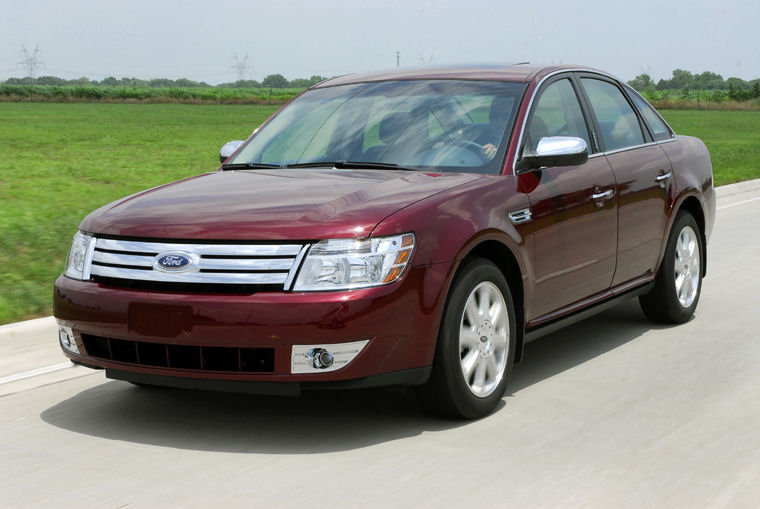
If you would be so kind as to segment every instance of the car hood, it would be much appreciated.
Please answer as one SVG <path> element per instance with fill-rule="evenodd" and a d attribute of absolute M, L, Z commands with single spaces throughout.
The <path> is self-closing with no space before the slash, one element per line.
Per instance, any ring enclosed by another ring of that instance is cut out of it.
<path fill-rule="evenodd" d="M 80 229 L 89 233 L 158 239 L 301 240 L 336 237 L 366 237 L 382 219 L 417 201 L 481 177 L 475 174 L 441 174 L 388 170 L 327 170 L 279 169 L 273 170 L 225 171 L 206 174 L 158 187 L 127 197 L 96 210 L 81 223 Z"/>

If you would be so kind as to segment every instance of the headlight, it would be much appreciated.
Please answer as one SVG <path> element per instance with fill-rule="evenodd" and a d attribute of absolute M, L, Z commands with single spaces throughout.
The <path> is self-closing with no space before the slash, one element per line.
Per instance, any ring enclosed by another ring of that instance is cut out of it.
<path fill-rule="evenodd" d="M 400 277 L 409 262 L 414 248 L 415 238 L 412 232 L 395 236 L 361 239 L 331 239 L 321 241 L 311 247 L 300 271 L 293 289 L 297 291 L 334 290 L 373 287 L 392 283 Z"/>
<path fill-rule="evenodd" d="M 95 238 L 91 236 L 78 231 L 74 236 L 68 257 L 65 271 L 65 275 L 71 278 L 80 280 L 89 279 L 89 267 L 87 261 L 87 257 L 91 255 L 94 244 Z"/>

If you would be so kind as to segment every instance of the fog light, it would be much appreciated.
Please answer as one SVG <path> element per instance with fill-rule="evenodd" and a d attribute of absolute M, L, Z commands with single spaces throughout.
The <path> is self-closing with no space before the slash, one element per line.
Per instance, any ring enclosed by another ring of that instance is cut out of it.
<path fill-rule="evenodd" d="M 324 369 L 328 368 L 333 365 L 334 359 L 333 354 L 329 351 L 323 348 L 315 348 L 308 351 L 305 355 L 307 358 L 312 360 L 312 364 L 314 368 L 319 369 Z"/>
<path fill-rule="evenodd" d="M 74 353 L 79 354 L 79 351 L 75 341 L 73 331 L 70 327 L 59 325 L 59 340 L 61 344 L 65 349 Z"/>
<path fill-rule="evenodd" d="M 292 349 L 291 366 L 291 373 L 303 373 L 326 372 L 334 371 L 343 368 L 357 356 L 369 342 L 368 340 L 345 343 L 310 345 L 293 345 Z"/>

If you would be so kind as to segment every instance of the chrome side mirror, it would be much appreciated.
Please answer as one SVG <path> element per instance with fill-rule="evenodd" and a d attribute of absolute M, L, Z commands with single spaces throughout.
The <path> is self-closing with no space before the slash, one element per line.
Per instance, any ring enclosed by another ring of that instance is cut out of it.
<path fill-rule="evenodd" d="M 221 163 L 224 163 L 229 156 L 233 154 L 240 146 L 243 142 L 241 139 L 236 141 L 231 141 L 222 146 L 220 150 L 219 157 Z"/>
<path fill-rule="evenodd" d="M 579 165 L 585 163 L 588 158 L 588 147 L 586 141 L 576 137 L 555 136 L 541 138 L 538 143 L 534 155 L 523 155 L 521 167 L 525 170 L 531 170 L 546 167 Z"/>

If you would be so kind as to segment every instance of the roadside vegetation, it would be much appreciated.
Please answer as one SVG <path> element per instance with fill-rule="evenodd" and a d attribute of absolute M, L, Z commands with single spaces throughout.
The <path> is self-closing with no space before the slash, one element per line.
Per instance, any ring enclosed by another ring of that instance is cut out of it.
<path fill-rule="evenodd" d="M 304 90 L 303 88 L 260 88 L 194 87 L 125 87 L 82 85 L 68 85 L 0 84 L 0 101 L 19 102 L 131 102 L 154 103 L 207 103 L 230 104 L 281 104 L 291 99 Z"/>
<path fill-rule="evenodd" d="M 108 202 L 153 186 L 217 169 L 219 148 L 227 141 L 245 138 L 279 106 L 269 105 L 48 103 L 0 103 L 0 218 L 0 324 L 51 314 L 53 281 L 62 272 L 72 235 L 85 215 Z M 703 139 L 711 152 L 717 185 L 760 177 L 760 113 L 741 111 L 696 111 L 664 110 L 663 115 L 679 134 L 695 135 Z"/>
<path fill-rule="evenodd" d="M 658 109 L 710 109 L 760 111 L 760 79 L 747 81 L 734 77 L 724 79 L 721 75 L 708 71 L 696 75 L 686 70 L 677 69 L 672 72 L 672 77 L 654 82 L 648 74 L 641 74 L 627 83 L 641 93 Z"/>
<path fill-rule="evenodd" d="M 174 80 L 166 79 L 143 80 L 135 78 L 120 78 L 108 77 L 99 82 L 83 78 L 67 80 L 53 76 L 45 76 L 38 78 L 11 78 L 0 84 L 0 101 L 20 102 L 24 101 L 41 102 L 104 102 L 189 103 L 252 104 L 282 104 L 312 85 L 324 80 L 322 76 L 313 76 L 307 79 L 288 80 L 280 74 L 268 75 L 262 82 L 251 80 L 244 80 L 212 86 L 206 83 L 183 79 Z"/>
<path fill-rule="evenodd" d="M 318 75 L 290 80 L 279 74 L 270 74 L 260 81 L 252 80 L 242 80 L 214 85 L 182 78 L 174 80 L 162 78 L 147 80 L 135 78 L 124 78 L 107 77 L 100 81 L 89 79 L 85 77 L 69 80 L 53 76 L 12 78 L 0 83 L 0 102 L 108 102 L 171 103 L 262 104 L 282 104 L 309 87 L 326 79 Z M 675 69 L 671 78 L 655 81 L 647 74 L 640 74 L 628 83 L 642 94 L 658 109 L 691 109 L 760 111 L 760 79 L 747 81 L 734 77 L 724 78 L 720 75 L 710 71 L 694 74 L 685 70 Z"/>

